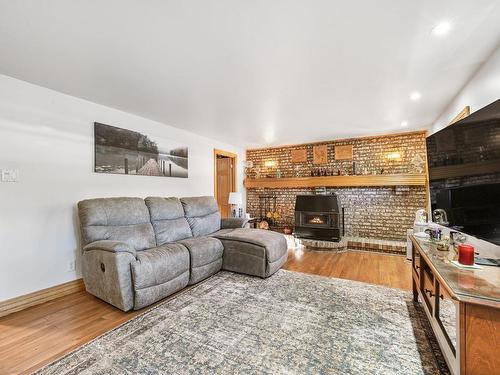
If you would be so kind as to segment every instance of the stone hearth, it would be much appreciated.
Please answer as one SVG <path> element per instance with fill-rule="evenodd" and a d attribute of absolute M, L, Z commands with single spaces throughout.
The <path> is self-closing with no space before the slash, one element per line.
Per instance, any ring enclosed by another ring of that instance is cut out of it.
<path fill-rule="evenodd" d="M 310 250 L 341 252 L 349 250 L 356 250 L 371 251 L 403 255 L 406 254 L 406 242 L 400 241 L 383 240 L 357 237 L 344 237 L 338 242 L 303 239 L 294 238 L 292 235 L 286 235 L 289 248 L 304 248 Z"/>

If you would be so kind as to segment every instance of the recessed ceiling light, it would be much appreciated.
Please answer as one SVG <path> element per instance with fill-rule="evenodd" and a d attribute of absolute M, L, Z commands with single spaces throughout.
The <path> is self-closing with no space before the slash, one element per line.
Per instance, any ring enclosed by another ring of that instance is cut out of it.
<path fill-rule="evenodd" d="M 437 36 L 442 36 L 446 35 L 450 31 L 452 26 L 450 22 L 448 21 L 441 21 L 432 29 L 432 33 Z"/>
<path fill-rule="evenodd" d="M 413 101 L 418 101 L 421 97 L 421 96 L 420 92 L 412 92 L 410 95 L 410 99 Z"/>
<path fill-rule="evenodd" d="M 408 122 L 406 121 L 402 121 L 401 123 L 401 127 L 407 127 L 408 126 Z"/>

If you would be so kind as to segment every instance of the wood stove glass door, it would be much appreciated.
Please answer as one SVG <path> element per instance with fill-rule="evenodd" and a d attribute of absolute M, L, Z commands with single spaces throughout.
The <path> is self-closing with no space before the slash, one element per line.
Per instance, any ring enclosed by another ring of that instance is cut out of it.
<path fill-rule="evenodd" d="M 301 215 L 301 225 L 303 226 L 316 227 L 329 227 L 331 226 L 330 215 L 328 214 L 317 213 L 311 212 L 302 212 Z"/>

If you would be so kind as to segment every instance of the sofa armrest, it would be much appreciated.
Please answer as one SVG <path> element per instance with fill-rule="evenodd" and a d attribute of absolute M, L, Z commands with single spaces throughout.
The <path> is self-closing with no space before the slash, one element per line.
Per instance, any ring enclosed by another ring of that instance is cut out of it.
<path fill-rule="evenodd" d="M 135 257 L 136 255 L 136 250 L 125 242 L 108 240 L 100 240 L 91 243 L 83 247 L 83 251 L 100 250 L 114 253 L 127 252 L 131 254 Z"/>
<path fill-rule="evenodd" d="M 246 224 L 248 221 L 248 219 L 242 218 L 222 218 L 221 221 L 221 229 L 222 229 L 243 228 Z"/>

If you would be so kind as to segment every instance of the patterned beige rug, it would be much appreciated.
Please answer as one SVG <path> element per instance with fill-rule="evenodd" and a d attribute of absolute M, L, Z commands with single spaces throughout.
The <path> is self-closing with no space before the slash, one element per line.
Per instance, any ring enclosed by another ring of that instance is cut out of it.
<path fill-rule="evenodd" d="M 282 270 L 266 280 L 227 272 L 221 272 L 202 283 L 168 300 L 40 370 L 39 374 L 278 374 L 448 374 L 447 368 L 423 311 L 413 303 L 409 292 L 345 280 L 315 276 Z"/>

